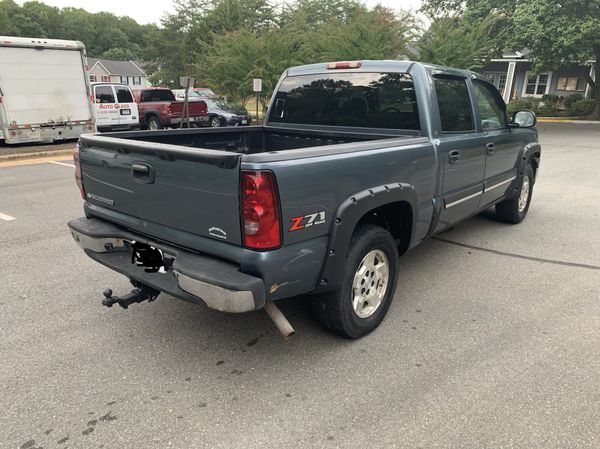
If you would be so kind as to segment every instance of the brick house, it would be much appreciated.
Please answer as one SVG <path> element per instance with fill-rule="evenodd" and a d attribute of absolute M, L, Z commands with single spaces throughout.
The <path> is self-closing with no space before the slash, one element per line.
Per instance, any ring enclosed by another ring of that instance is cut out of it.
<path fill-rule="evenodd" d="M 532 73 L 532 63 L 526 50 L 522 52 L 506 53 L 501 58 L 493 59 L 483 68 L 477 71 L 488 77 L 498 89 L 507 103 L 513 99 L 524 97 L 540 98 L 545 94 L 554 94 L 564 97 L 577 93 L 589 98 L 591 94 L 591 90 L 585 79 L 587 73 L 595 80 L 595 63 L 590 60 L 589 65 L 564 67 L 557 70 L 536 74 Z"/>
<path fill-rule="evenodd" d="M 88 74 L 90 82 L 109 82 L 126 84 L 134 88 L 142 88 L 148 86 L 147 75 L 139 65 L 132 61 L 122 61 L 93 58 L 88 57 Z"/>

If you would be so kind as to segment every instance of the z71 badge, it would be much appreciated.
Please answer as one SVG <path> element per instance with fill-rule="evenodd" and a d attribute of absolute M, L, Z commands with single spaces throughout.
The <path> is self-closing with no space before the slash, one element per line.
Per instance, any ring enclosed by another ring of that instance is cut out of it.
<path fill-rule="evenodd" d="M 321 211 L 321 212 L 295 217 L 290 220 L 292 224 L 290 228 L 289 227 L 289 232 L 301 230 L 312 226 L 321 224 L 325 223 L 325 211 Z"/>

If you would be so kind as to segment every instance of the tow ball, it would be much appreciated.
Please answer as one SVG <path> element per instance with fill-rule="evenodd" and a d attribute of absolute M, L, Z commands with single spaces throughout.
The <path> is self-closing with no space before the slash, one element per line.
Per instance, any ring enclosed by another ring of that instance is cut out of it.
<path fill-rule="evenodd" d="M 104 298 L 101 304 L 108 307 L 112 307 L 116 303 L 126 310 L 131 304 L 140 303 L 146 300 L 150 302 L 154 301 L 161 292 L 143 284 L 138 288 L 134 289 L 128 294 L 121 297 L 113 296 L 113 293 L 111 289 L 107 289 L 103 291 Z"/>

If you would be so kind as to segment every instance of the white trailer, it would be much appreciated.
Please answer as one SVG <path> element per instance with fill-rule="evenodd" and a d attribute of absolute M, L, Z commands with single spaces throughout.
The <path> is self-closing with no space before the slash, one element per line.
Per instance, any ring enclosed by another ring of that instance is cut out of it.
<path fill-rule="evenodd" d="M 89 93 L 85 47 L 81 42 L 74 41 L 0 36 L 0 140 L 4 139 L 7 144 L 38 142 L 50 143 L 59 140 L 78 138 L 80 134 L 94 131 L 93 113 L 88 94 Z"/>

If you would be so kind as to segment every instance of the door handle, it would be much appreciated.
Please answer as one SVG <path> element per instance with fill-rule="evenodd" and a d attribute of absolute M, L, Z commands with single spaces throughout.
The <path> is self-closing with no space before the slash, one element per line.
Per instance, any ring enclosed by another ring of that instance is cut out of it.
<path fill-rule="evenodd" d="M 460 151 L 458 150 L 451 150 L 449 153 L 449 163 L 451 164 L 455 164 L 459 162 L 460 158 Z"/>
<path fill-rule="evenodd" d="M 495 144 L 493 143 L 490 143 L 486 144 L 486 151 L 488 155 L 492 155 L 494 154 L 496 150 L 495 149 Z"/>
<path fill-rule="evenodd" d="M 135 179 L 137 181 L 144 183 L 154 183 L 154 169 L 151 165 L 143 163 L 132 163 L 131 167 L 131 171 L 132 175 Z"/>

